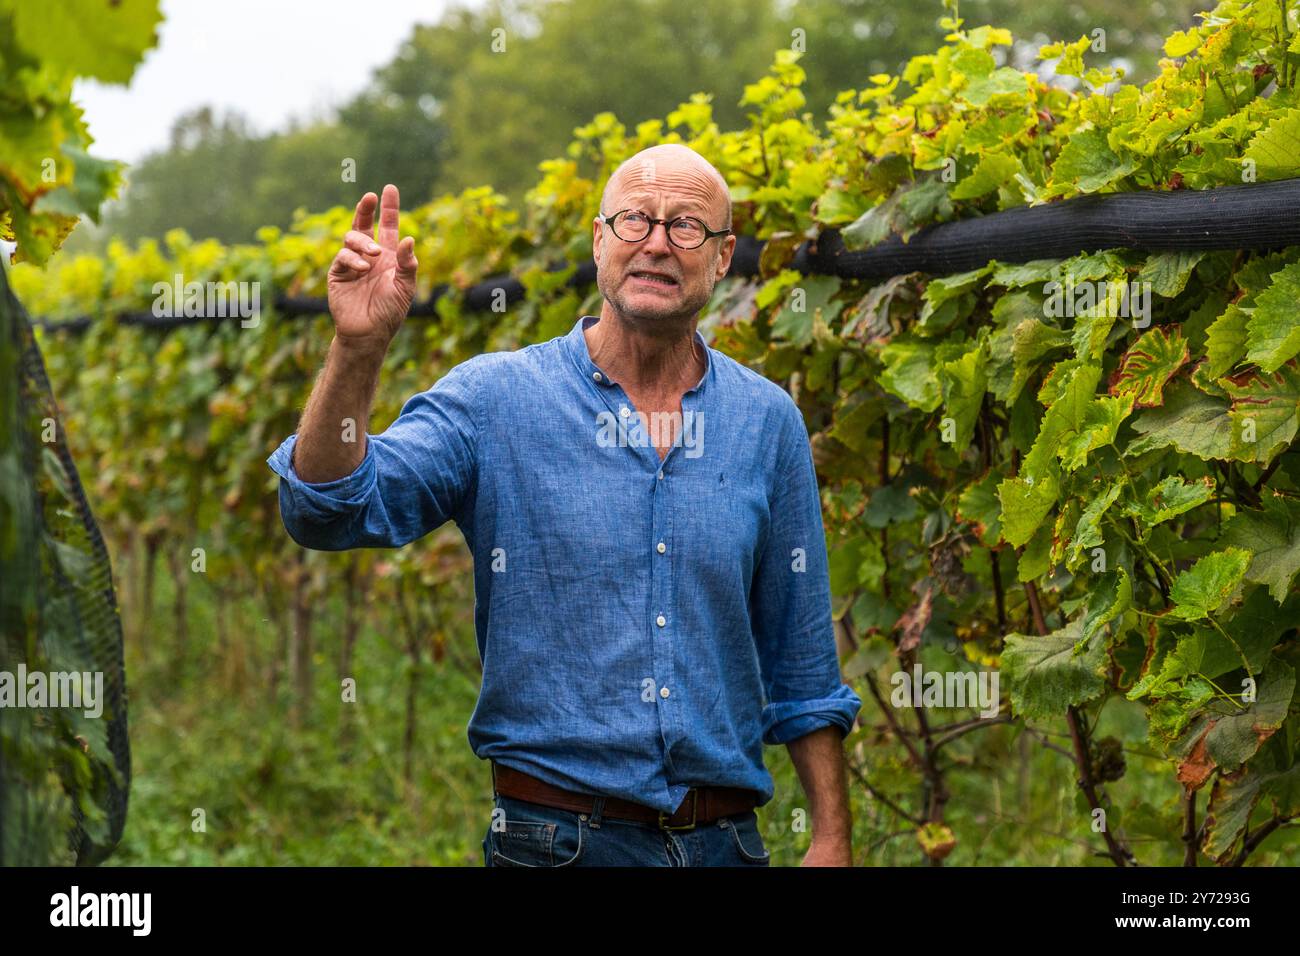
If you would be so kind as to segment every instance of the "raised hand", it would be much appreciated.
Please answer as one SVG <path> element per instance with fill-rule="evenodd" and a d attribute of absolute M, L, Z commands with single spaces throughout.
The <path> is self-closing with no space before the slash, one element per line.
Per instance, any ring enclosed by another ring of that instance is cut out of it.
<path fill-rule="evenodd" d="M 398 235 L 399 193 L 396 186 L 389 184 L 383 188 L 382 206 L 373 192 L 367 192 L 357 204 L 352 225 L 328 272 L 328 301 L 338 340 L 344 345 L 385 350 L 406 316 L 415 295 L 417 263 L 414 253 L 414 239 L 408 236 L 400 240 Z M 376 205 L 380 208 L 378 240 L 372 234 Z"/>

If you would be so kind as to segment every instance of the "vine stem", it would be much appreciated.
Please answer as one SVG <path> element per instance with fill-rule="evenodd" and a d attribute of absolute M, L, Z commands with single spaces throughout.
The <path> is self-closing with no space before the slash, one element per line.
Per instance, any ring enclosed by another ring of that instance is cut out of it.
<path fill-rule="evenodd" d="M 1080 711 L 1076 706 L 1070 706 L 1067 711 L 1067 721 L 1075 754 L 1075 761 L 1080 773 L 1079 785 L 1093 810 L 1102 809 L 1093 777 L 1093 772 L 1089 741 Z M 1117 867 L 1138 866 L 1137 862 L 1131 851 L 1113 835 L 1109 827 L 1104 827 L 1101 832 L 1108 848 L 1108 854 Z"/>
<path fill-rule="evenodd" d="M 966 723 L 953 726 L 942 735 L 935 738 L 933 742 L 933 749 L 937 750 L 949 742 L 967 733 L 993 725 L 1011 723 L 1013 719 L 1009 714 L 1000 714 L 991 718 L 982 718 Z"/>
<path fill-rule="evenodd" d="M 1270 464 L 1265 467 L 1252 487 L 1253 490 L 1257 495 L 1280 464 L 1282 457 L 1279 453 Z"/>
<path fill-rule="evenodd" d="M 1074 752 L 1073 758 L 1079 773 L 1078 784 L 1093 811 L 1102 809 L 1094 777 L 1087 729 L 1082 714 L 1076 706 L 1072 705 L 1067 708 L 1066 717 Z M 1101 832 L 1108 849 L 1108 855 L 1117 867 L 1138 866 L 1137 862 L 1131 851 L 1115 837 L 1109 828 L 1105 827 Z M 1027 581 L 1024 585 L 1037 633 L 1045 637 L 1048 631 L 1042 612 L 1038 592 L 1033 581 Z"/>
<path fill-rule="evenodd" d="M 1283 85 L 1290 86 L 1289 69 L 1288 32 L 1287 18 L 1288 14 L 1286 0 L 1278 0 L 1280 15 L 1280 40 L 1282 63 L 1281 76 Z"/>
<path fill-rule="evenodd" d="M 859 782 L 872 796 L 901 817 L 916 826 L 924 825 L 924 821 L 914 816 L 875 788 L 854 764 L 850 764 L 849 768 Z"/>
<path fill-rule="evenodd" d="M 882 696 L 873 675 L 868 673 L 865 678 L 869 690 L 875 700 L 882 711 L 893 732 L 907 750 L 912 759 L 918 767 L 924 767 L 924 761 L 910 740 L 910 735 L 905 732 L 898 723 L 891 706 L 887 705 Z"/>
<path fill-rule="evenodd" d="M 924 753 L 918 750 L 883 697 L 873 674 L 866 674 L 865 678 L 870 692 L 880 709 L 894 734 L 903 745 L 915 763 L 922 771 L 924 783 L 923 798 L 926 810 L 924 822 L 942 823 L 946 804 L 950 796 L 943 774 L 937 763 L 937 750 L 924 711 L 920 708 L 913 708 L 924 744 Z M 942 866 L 942 861 L 927 857 L 930 866 Z"/>
<path fill-rule="evenodd" d="M 1044 637 L 1049 631 L 1041 607 L 1038 591 L 1033 581 L 1027 581 L 1024 586 L 1033 624 L 1038 634 Z"/>
<path fill-rule="evenodd" d="M 1005 599 L 1001 574 L 999 554 L 998 548 L 989 548 L 991 567 L 991 575 L 993 580 L 995 603 L 1000 636 L 1005 636 L 1007 625 L 1005 606 Z"/>
<path fill-rule="evenodd" d="M 1254 851 L 1265 838 L 1275 830 L 1300 816 L 1300 814 L 1289 814 L 1291 815 L 1274 817 L 1247 835 L 1238 854 L 1234 857 L 1231 865 L 1237 867 L 1242 866 L 1249 854 Z"/>
<path fill-rule="evenodd" d="M 1225 99 L 1226 100 L 1232 103 L 1234 113 L 1237 108 L 1236 106 L 1235 97 L 1230 97 L 1223 85 L 1218 75 L 1216 73 L 1214 80 L 1220 89 Z"/>
<path fill-rule="evenodd" d="M 1129 544 L 1159 572 L 1162 592 L 1168 600 L 1167 587 L 1172 586 L 1173 576 L 1166 567 L 1151 550 L 1131 537 L 1118 522 L 1110 521 L 1111 526 L 1117 529 Z"/>
<path fill-rule="evenodd" d="M 1247 675 L 1252 675 L 1249 662 L 1241 648 L 1233 638 L 1215 621 L 1213 617 L 1207 614 L 1207 618 L 1225 639 L 1229 641 L 1236 650 L 1240 657 Z"/>
<path fill-rule="evenodd" d="M 878 465 L 879 481 L 882 488 L 888 486 L 890 482 L 889 467 L 890 451 L 890 423 L 886 414 L 882 421 L 882 442 Z M 881 528 L 880 549 L 883 564 L 882 585 L 882 593 L 887 602 L 891 599 L 891 591 L 889 579 L 890 566 L 889 557 L 889 543 L 888 528 L 887 524 Z"/>

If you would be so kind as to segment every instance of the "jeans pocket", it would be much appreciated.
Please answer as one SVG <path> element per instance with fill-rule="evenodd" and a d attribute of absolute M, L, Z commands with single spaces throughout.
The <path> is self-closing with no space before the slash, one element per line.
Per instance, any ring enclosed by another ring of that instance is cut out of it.
<path fill-rule="evenodd" d="M 487 833 L 487 847 L 493 866 L 556 867 L 573 865 L 581 858 L 584 846 L 586 823 L 577 813 L 497 795 L 494 802 L 500 813 L 494 813 L 494 822 Z"/>
<path fill-rule="evenodd" d="M 757 816 L 754 810 L 724 818 L 738 853 L 744 864 L 769 865 L 770 854 L 765 847 L 758 826 Z"/>

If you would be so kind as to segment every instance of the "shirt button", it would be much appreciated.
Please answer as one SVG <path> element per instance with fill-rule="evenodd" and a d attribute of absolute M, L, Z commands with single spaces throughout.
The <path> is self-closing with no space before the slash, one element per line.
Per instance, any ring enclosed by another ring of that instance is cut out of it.
<path fill-rule="evenodd" d="M 666 546 L 662 541 L 657 544 L 657 551 L 662 554 L 666 551 Z"/>
<path fill-rule="evenodd" d="M 669 690 L 666 686 L 661 689 L 660 693 L 662 698 L 669 698 Z"/>
<path fill-rule="evenodd" d="M 663 479 L 664 475 L 662 470 L 659 470 L 659 471 L 657 476 L 659 480 Z"/>
<path fill-rule="evenodd" d="M 664 627 L 666 623 L 665 617 L 662 614 L 657 617 L 656 622 L 660 627 Z"/>
<path fill-rule="evenodd" d="M 626 417 L 630 415 L 630 409 L 626 406 L 622 406 L 620 410 L 621 417 Z"/>
<path fill-rule="evenodd" d="M 597 382 L 602 381 L 602 374 L 599 372 L 594 372 L 593 375 L 593 379 L 597 381 Z"/>

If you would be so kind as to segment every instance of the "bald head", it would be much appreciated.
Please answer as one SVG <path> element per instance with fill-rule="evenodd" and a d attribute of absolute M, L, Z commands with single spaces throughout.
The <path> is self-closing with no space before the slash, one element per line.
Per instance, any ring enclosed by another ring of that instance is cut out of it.
<path fill-rule="evenodd" d="M 679 340 L 691 349 L 689 331 L 699 312 L 708 304 L 715 286 L 729 271 L 737 237 L 730 233 L 731 204 L 727 184 L 719 171 L 693 150 L 681 144 L 662 144 L 640 151 L 619 165 L 610 177 L 602 194 L 602 213 L 607 217 L 629 208 L 655 220 L 670 221 L 680 216 L 699 217 L 713 233 L 704 243 L 688 248 L 679 247 L 666 228 L 652 228 L 639 240 L 624 240 L 603 217 L 592 217 L 592 249 L 597 268 L 597 285 L 604 299 L 602 317 L 617 317 L 617 322 L 645 334 Z"/>
<path fill-rule="evenodd" d="M 701 210 L 709 228 L 731 228 L 732 205 L 727 183 L 719 171 L 701 155 L 683 144 L 659 144 L 642 150 L 622 162 L 610 176 L 602 193 L 601 211 L 607 215 L 637 203 L 631 201 L 665 188 L 682 189 L 708 204 L 707 210 Z"/>

